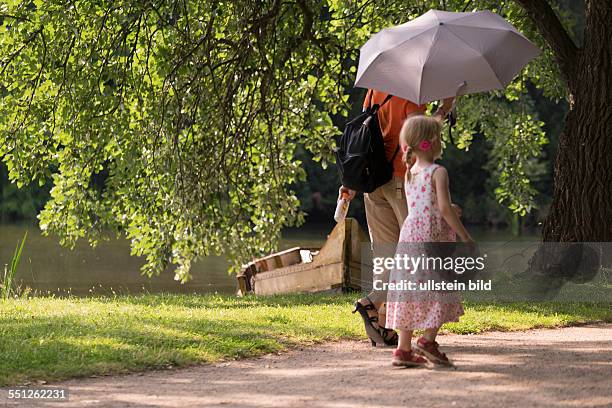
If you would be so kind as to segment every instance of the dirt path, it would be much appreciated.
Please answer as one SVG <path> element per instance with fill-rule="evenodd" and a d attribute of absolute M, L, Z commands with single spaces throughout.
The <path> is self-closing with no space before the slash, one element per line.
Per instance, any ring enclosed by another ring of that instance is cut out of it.
<path fill-rule="evenodd" d="M 49 385 L 70 387 L 70 401 L 66 403 L 51 402 L 37 405 L 26 402 L 7 406 L 92 407 L 296 407 L 454 407 L 612 407 L 612 324 L 548 330 L 463 336 L 453 335 L 442 336 L 439 341 L 456 363 L 458 369 L 403 369 L 390 367 L 390 349 L 372 349 L 367 343 L 345 341 L 254 359 L 169 371 L 68 381 Z M 7 401 L 4 395 L 0 405 Z"/>

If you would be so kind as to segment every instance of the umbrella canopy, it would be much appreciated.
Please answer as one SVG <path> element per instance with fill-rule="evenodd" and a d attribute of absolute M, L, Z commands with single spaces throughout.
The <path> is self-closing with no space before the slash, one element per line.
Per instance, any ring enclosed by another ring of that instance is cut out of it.
<path fill-rule="evenodd" d="M 431 10 L 417 18 L 401 25 L 385 29 L 376 34 L 361 48 L 358 71 L 355 86 L 374 89 L 401 97 L 420 104 L 453 96 L 504 88 L 529 61 L 540 54 L 540 50 L 502 17 L 490 11 L 466 12 L 450 12 Z"/>

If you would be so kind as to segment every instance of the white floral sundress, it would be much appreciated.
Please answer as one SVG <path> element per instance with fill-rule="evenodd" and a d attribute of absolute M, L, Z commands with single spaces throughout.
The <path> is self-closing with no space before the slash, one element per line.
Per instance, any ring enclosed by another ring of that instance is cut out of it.
<path fill-rule="evenodd" d="M 432 162 L 432 164 L 411 175 L 411 180 L 406 182 L 405 188 L 409 212 L 403 224 L 400 235 L 398 247 L 396 254 L 402 255 L 415 243 L 440 242 L 454 242 L 456 238 L 455 233 L 446 222 L 440 213 L 436 201 L 436 195 L 432 182 L 432 176 L 435 170 L 441 166 Z M 395 291 L 389 290 L 388 295 L 386 322 L 386 328 L 406 330 L 429 329 L 437 329 L 447 322 L 456 322 L 464 312 L 458 292 L 440 291 L 427 291 L 426 294 L 407 291 Z M 418 270 L 411 276 L 409 271 L 402 269 L 392 269 L 389 282 L 394 283 L 409 279 L 421 279 L 429 272 L 425 270 Z M 402 242 L 412 244 L 402 246 Z"/>

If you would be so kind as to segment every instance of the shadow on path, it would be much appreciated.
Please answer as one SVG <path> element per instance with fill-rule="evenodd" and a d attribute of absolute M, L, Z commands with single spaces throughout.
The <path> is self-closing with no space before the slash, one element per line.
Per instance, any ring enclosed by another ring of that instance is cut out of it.
<path fill-rule="evenodd" d="M 28 405 L 43 407 L 248 407 L 403 407 L 411 406 L 432 407 L 612 407 L 612 323 L 550 330 L 459 336 L 455 335 L 440 336 L 439 342 L 456 364 L 456 369 L 419 368 L 415 369 L 398 369 L 390 366 L 391 349 L 372 349 L 364 342 L 340 342 L 254 359 L 176 370 L 80 380 L 73 380 L 51 385 L 70 387 L 71 401 L 64 403 L 53 402 Z"/>

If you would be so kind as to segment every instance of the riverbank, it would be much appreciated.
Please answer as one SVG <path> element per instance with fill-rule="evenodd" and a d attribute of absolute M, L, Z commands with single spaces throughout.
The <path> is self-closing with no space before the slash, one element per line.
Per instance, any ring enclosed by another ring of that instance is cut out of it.
<path fill-rule="evenodd" d="M 236 298 L 232 296 L 200 295 L 146 295 L 82 298 L 57 298 L 49 297 L 8 300 L 0 303 L 0 386 L 77 377 L 178 367 L 255 356 L 328 341 L 364 338 L 360 317 L 350 314 L 355 295 L 298 295 Z M 542 304 L 466 304 L 466 313 L 460 322 L 446 325 L 444 331 L 461 334 L 476 333 L 490 330 L 507 331 L 566 326 L 597 321 L 612 322 L 612 309 L 609 304 L 546 303 Z"/>

